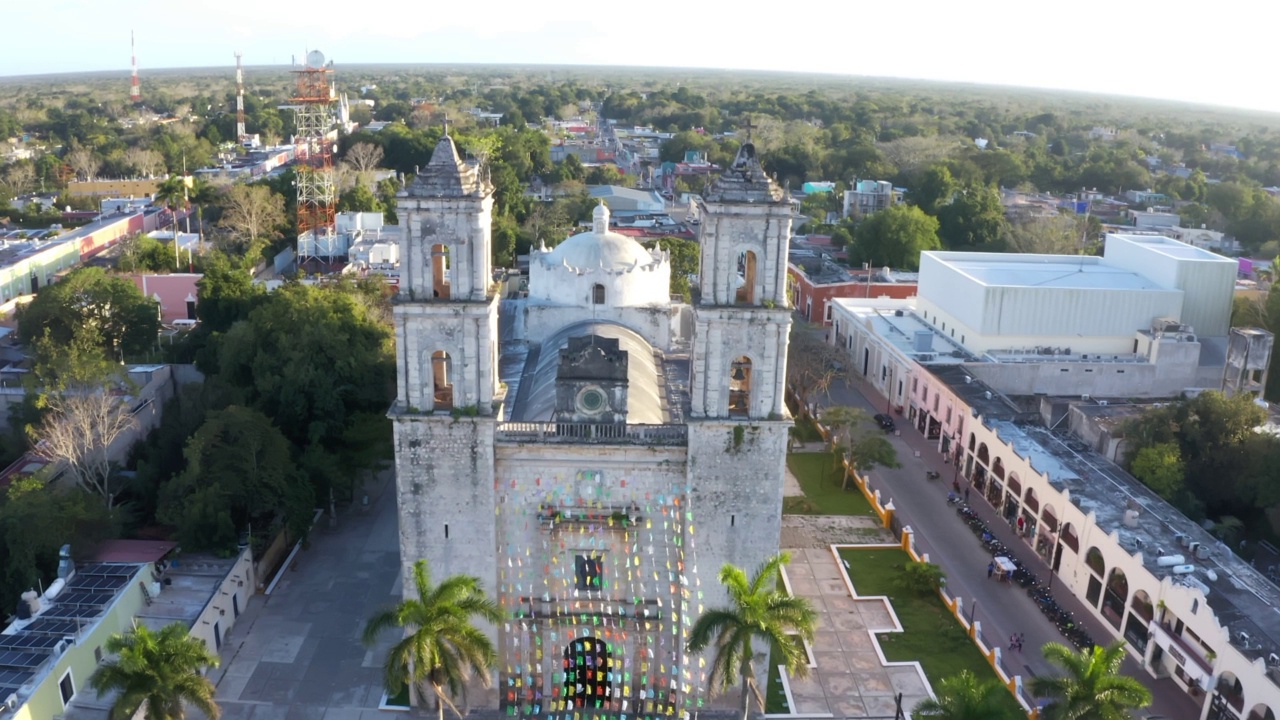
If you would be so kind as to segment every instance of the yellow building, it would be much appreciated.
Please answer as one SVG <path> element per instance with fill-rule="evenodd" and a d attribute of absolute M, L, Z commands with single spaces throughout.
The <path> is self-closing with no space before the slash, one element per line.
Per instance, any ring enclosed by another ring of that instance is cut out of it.
<path fill-rule="evenodd" d="M 68 184 L 67 191 L 70 196 L 75 197 L 98 196 L 121 197 L 137 197 L 154 195 L 165 178 L 152 178 L 150 179 L 73 181 Z"/>

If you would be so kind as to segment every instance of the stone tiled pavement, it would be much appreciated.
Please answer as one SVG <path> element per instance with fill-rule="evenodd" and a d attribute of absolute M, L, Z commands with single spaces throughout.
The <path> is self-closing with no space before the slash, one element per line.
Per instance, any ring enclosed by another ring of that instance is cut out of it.
<path fill-rule="evenodd" d="M 896 625 L 887 601 L 880 599 L 861 599 L 851 596 L 840 565 L 830 549 L 791 549 L 792 561 L 785 571 L 793 594 L 810 599 L 819 614 L 818 634 L 811 649 L 814 662 L 806 679 L 789 678 L 793 702 L 792 713 L 811 717 L 829 715 L 839 718 L 877 718 L 894 717 L 895 695 L 903 692 L 903 708 L 907 712 L 929 694 L 927 682 L 916 663 L 885 665 L 877 651 L 872 633 L 894 630 Z"/>

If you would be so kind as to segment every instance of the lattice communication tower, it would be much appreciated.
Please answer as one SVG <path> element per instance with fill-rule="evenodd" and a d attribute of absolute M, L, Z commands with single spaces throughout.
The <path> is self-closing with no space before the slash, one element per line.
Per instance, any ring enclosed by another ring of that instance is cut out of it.
<path fill-rule="evenodd" d="M 293 71 L 296 77 L 296 93 L 292 100 L 296 107 L 297 193 L 298 259 L 300 265 L 320 257 L 332 257 L 335 227 L 336 190 L 333 162 L 334 140 L 327 137 L 334 124 L 331 105 L 333 101 L 332 76 L 332 63 L 327 64 L 323 53 L 314 49 L 307 54 L 303 69 Z M 308 243 L 302 240 L 309 232 L 312 240 Z"/>

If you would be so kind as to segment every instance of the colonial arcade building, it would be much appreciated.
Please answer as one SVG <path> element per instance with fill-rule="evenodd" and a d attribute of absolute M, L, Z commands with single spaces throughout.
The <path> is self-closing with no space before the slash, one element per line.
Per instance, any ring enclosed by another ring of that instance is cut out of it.
<path fill-rule="evenodd" d="M 1247 349 L 1256 333 L 1229 330 L 1225 319 L 1234 280 L 1227 261 L 1166 238 L 1111 236 L 1107 246 L 1111 259 L 940 253 L 923 254 L 919 301 L 837 300 L 829 340 L 849 351 L 851 367 L 885 395 L 914 431 L 932 440 L 974 502 L 988 502 L 1054 570 L 1053 586 L 1076 594 L 1152 676 L 1167 678 L 1202 704 L 1202 717 L 1267 720 L 1280 709 L 1280 593 L 1277 584 L 1094 449 L 1114 447 L 1105 433 L 1089 435 L 1087 418 L 1112 412 L 1108 398 L 1165 397 L 1198 388 L 1228 388 L 1238 340 Z M 1028 302 L 1048 308 L 1042 325 L 1029 315 Z M 1270 335 L 1257 341 L 1269 351 Z"/>
<path fill-rule="evenodd" d="M 715 577 L 725 562 L 753 569 L 778 549 L 788 416 L 782 400 L 790 317 L 786 289 L 786 248 L 790 234 L 791 200 L 763 172 L 750 142 L 703 197 L 699 291 L 692 307 L 671 302 L 669 256 L 609 230 L 609 209 L 597 207 L 591 229 L 534 253 L 527 298 L 501 299 L 490 268 L 493 189 L 481 167 L 462 161 L 447 134 L 397 202 L 404 230 L 399 292 L 394 302 L 399 385 L 393 408 L 401 553 L 405 578 L 416 559 L 428 559 L 434 577 L 475 574 L 501 605 L 506 619 L 489 631 L 500 649 L 497 689 L 483 704 L 526 718 L 691 717 L 705 705 L 706 664 L 683 650 L 689 628 L 703 610 L 727 601 Z"/>

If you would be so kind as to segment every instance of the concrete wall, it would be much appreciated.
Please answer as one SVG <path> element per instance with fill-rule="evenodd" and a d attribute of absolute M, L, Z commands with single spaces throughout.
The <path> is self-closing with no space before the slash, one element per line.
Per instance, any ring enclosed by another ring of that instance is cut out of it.
<path fill-rule="evenodd" d="M 1238 261 L 1203 251 L 1171 239 L 1157 236 L 1130 236 L 1110 234 L 1106 238 L 1105 259 L 1107 264 L 1141 274 L 1164 287 L 1177 289 L 1185 293 L 1181 315 L 1169 315 L 1193 326 L 1197 334 L 1210 337 L 1226 336 L 1229 331 L 1235 281 L 1238 270 Z"/>
<path fill-rule="evenodd" d="M 836 305 L 833 310 L 833 317 L 838 329 L 830 336 L 830 341 L 846 350 L 851 369 L 869 383 L 895 407 L 905 407 L 909 398 L 912 375 L 921 371 L 920 366 L 878 335 L 874 330 L 865 326 L 843 307 Z"/>
<path fill-rule="evenodd" d="M 670 278 L 671 268 L 669 260 L 657 261 L 632 269 L 618 270 L 595 268 L 574 268 L 563 265 L 548 267 L 540 251 L 536 249 L 531 252 L 529 288 L 529 300 L 536 302 L 592 307 L 604 314 L 623 307 L 668 305 L 670 301 Z M 605 288 L 604 304 L 593 305 L 593 287 L 598 284 Z"/>
<path fill-rule="evenodd" d="M 246 548 L 238 556 L 235 563 L 223 578 L 199 616 L 192 623 L 190 635 L 204 641 L 209 651 L 216 654 L 220 646 L 214 635 L 216 629 L 224 639 L 235 624 L 240 614 L 247 606 L 249 600 L 256 591 L 256 578 L 251 548 Z"/>
<path fill-rule="evenodd" d="M 453 407 L 475 406 L 482 414 L 490 414 L 498 383 L 498 353 L 500 345 L 497 324 L 498 297 L 494 296 L 486 303 L 413 302 L 393 304 L 393 313 L 397 336 L 398 402 L 407 409 L 434 410 L 434 379 L 432 369 L 432 355 L 437 352 L 446 352 L 449 362 L 448 380 L 453 389 Z"/>
<path fill-rule="evenodd" d="M 701 303 L 711 305 L 733 305 L 739 284 L 738 257 L 748 250 L 756 255 L 755 305 L 770 300 L 781 308 L 789 303 L 786 290 L 787 254 L 791 231 L 790 205 L 772 204 L 748 205 L 708 204 L 701 208 L 703 219 L 698 233 L 701 248 L 700 271 Z"/>
<path fill-rule="evenodd" d="M 524 303 L 523 322 L 516 325 L 524 332 L 516 337 L 538 343 L 563 328 L 579 322 L 597 320 L 620 324 L 637 332 L 654 347 L 665 350 L 670 349 L 676 311 L 669 307 L 624 307 L 597 310 L 591 305 L 574 307 L 541 305 Z"/>

